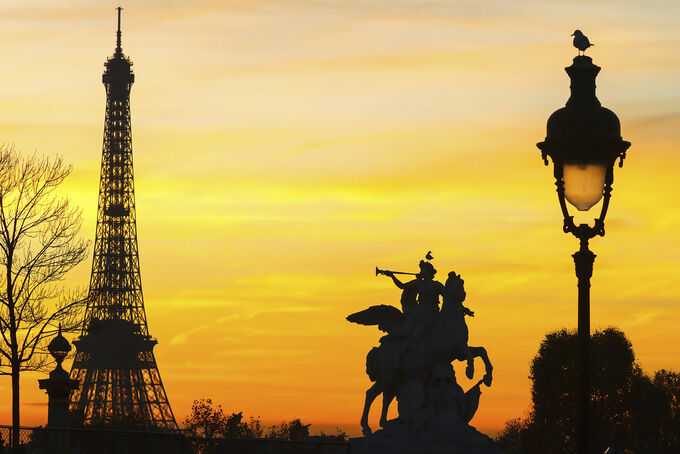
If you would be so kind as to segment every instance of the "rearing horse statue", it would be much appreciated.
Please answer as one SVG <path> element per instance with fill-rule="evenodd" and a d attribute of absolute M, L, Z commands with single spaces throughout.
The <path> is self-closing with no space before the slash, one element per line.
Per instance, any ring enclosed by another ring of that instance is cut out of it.
<path fill-rule="evenodd" d="M 473 359 L 480 356 L 485 364 L 485 374 L 481 382 L 490 387 L 492 380 L 492 366 L 484 347 L 468 347 L 468 330 L 464 316 L 473 314 L 461 305 L 465 299 L 464 282 L 455 272 L 450 272 L 442 293 L 442 309 L 437 312 L 431 325 L 419 336 L 410 336 L 404 333 L 405 325 L 412 315 L 407 316 L 396 307 L 385 305 L 374 306 L 348 316 L 347 321 L 365 325 L 378 325 L 379 329 L 389 334 L 381 339 L 381 345 L 370 350 L 366 360 L 367 375 L 374 383 L 366 392 L 366 398 L 361 420 L 362 431 L 366 437 L 372 433 L 367 421 L 371 405 L 378 395 L 383 394 L 383 404 L 380 421 L 380 426 L 385 426 L 387 419 L 387 409 L 399 390 L 399 385 L 405 378 L 427 375 L 437 366 L 448 365 L 455 360 L 468 362 L 466 374 L 471 380 L 474 374 Z M 402 296 L 402 304 L 406 313 L 408 298 L 406 294 Z"/>

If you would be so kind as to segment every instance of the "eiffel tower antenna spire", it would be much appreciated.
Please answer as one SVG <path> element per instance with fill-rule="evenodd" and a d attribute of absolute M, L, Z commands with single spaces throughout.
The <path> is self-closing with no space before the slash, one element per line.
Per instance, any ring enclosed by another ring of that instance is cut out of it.
<path fill-rule="evenodd" d="M 117 41 L 116 50 L 115 50 L 117 54 L 121 54 L 122 52 L 121 39 L 121 12 L 123 8 L 119 6 L 119 7 L 115 8 L 117 9 L 117 20 L 118 18 L 117 24 L 118 22 L 117 29 Z"/>
<path fill-rule="evenodd" d="M 118 16 L 117 48 L 115 54 L 106 61 L 102 81 L 106 89 L 106 107 L 96 229 L 90 285 L 80 338 L 74 341 L 76 352 L 69 378 L 78 380 L 80 385 L 69 397 L 69 406 L 72 417 L 76 424 L 125 428 L 175 430 L 177 425 L 161 380 L 153 350 L 157 342 L 149 333 L 142 290 L 137 238 L 130 109 L 130 91 L 135 79 L 130 59 L 123 54 L 120 43 L 120 6 Z"/>

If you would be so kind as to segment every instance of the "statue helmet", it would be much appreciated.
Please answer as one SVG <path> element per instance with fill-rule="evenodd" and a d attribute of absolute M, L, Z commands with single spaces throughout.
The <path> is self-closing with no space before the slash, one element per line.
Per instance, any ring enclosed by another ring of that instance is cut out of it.
<path fill-rule="evenodd" d="M 433 276 L 435 275 L 437 271 L 431 263 L 423 260 L 421 260 L 419 264 L 420 269 L 422 274 L 423 273 L 427 273 L 432 275 Z"/>

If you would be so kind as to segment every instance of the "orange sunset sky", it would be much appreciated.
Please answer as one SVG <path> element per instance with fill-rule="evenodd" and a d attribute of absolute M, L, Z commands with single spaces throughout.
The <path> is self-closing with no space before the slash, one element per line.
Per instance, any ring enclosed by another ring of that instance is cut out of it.
<path fill-rule="evenodd" d="M 592 328 L 619 327 L 629 336 L 643 370 L 680 369 L 680 191 L 676 188 L 680 177 L 680 3 L 672 0 L 632 1 L 297 0 L 155 1 L 123 2 L 123 51 L 133 60 L 136 79 L 131 96 L 140 261 L 150 333 L 159 339 L 155 355 L 177 421 L 184 420 L 194 399 L 209 397 L 229 411 L 242 411 L 272 424 L 298 417 L 315 429 L 340 426 L 355 434 L 366 390 L 365 355 L 381 336 L 376 328 L 348 324 L 344 316 L 374 304 L 399 304 L 399 291 L 387 278 L 374 276 L 374 267 L 411 271 L 430 249 L 441 278 L 451 269 L 463 274 L 468 294 L 470 345 L 485 345 L 495 366 L 493 387 L 486 389 L 472 424 L 489 435 L 501 429 L 506 420 L 526 414 L 530 399 L 529 365 L 545 332 L 576 325 L 576 281 L 571 256 L 578 242 L 564 233 L 550 168 L 544 167 L 535 144 L 544 139 L 546 118 L 569 98 L 569 81 L 564 69 L 576 54 L 570 35 L 578 27 L 596 44 L 588 53 L 600 67 L 598 98 L 621 118 L 623 139 L 633 142 L 623 169 L 616 169 L 606 237 L 590 242 L 597 256 L 592 284 Z M 83 237 L 94 240 L 105 96 L 100 73 L 115 44 L 115 2 L 14 0 L 0 4 L 0 140 L 24 151 L 61 156 L 74 167 L 62 190 L 83 210 Z M 22 375 L 22 425 L 45 424 L 47 399 L 35 381 L 43 374 Z M 0 424 L 10 424 L 10 379 L 0 376 Z M 68 276 L 68 286 L 88 286 L 90 257 Z M 457 365 L 459 383 L 465 388 L 471 385 Z M 379 406 L 374 406 L 371 422 L 376 425 Z"/>

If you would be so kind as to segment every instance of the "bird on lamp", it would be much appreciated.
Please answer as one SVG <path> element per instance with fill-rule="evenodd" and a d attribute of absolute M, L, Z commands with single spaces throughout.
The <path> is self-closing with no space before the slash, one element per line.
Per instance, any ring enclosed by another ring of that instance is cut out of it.
<path fill-rule="evenodd" d="M 586 49 L 594 45 L 590 43 L 589 39 L 579 30 L 575 30 L 571 36 L 574 36 L 573 42 L 573 46 L 580 50 L 579 55 L 581 55 L 580 52 L 585 52 Z"/>

